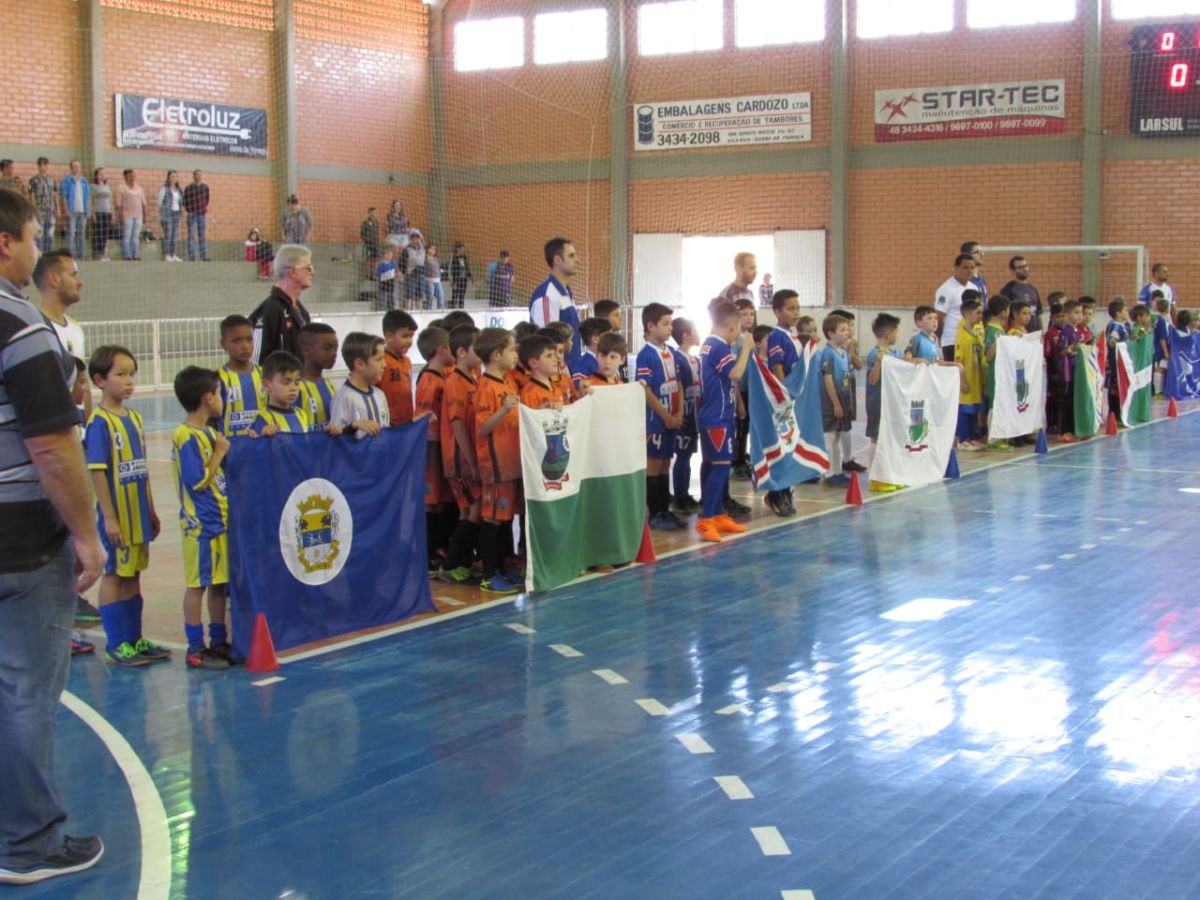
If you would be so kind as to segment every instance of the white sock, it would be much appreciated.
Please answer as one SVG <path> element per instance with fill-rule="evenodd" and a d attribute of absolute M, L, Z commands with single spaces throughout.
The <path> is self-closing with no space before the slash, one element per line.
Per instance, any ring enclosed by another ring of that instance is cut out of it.
<path fill-rule="evenodd" d="M 830 469 L 827 477 L 841 474 L 842 454 L 842 448 L 838 433 L 832 432 L 825 432 L 824 437 L 830 460 Z"/>

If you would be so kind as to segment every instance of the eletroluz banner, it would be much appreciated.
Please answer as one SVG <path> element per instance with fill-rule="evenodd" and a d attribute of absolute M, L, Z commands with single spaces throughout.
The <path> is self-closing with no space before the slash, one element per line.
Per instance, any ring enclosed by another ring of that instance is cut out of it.
<path fill-rule="evenodd" d="M 267 157 L 267 115 L 266 110 L 154 96 L 115 94 L 116 147 L 124 147 L 261 158 Z"/>
<path fill-rule="evenodd" d="M 1065 129 L 1065 88 L 1063 79 L 1022 82 L 1004 82 L 938 87 L 899 88 L 875 91 L 875 137 L 878 142 L 948 139 L 1058 133 Z"/>

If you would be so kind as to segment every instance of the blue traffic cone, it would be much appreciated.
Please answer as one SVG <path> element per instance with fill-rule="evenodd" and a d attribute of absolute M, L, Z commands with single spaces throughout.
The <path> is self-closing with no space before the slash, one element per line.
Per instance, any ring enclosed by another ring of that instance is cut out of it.
<path fill-rule="evenodd" d="M 1040 454 L 1044 454 L 1048 453 L 1048 447 L 1045 429 L 1040 429 L 1038 435 L 1035 448 L 1035 453 Z"/>
<path fill-rule="evenodd" d="M 960 473 L 955 451 L 952 447 L 944 478 L 955 479 L 960 478 Z"/>

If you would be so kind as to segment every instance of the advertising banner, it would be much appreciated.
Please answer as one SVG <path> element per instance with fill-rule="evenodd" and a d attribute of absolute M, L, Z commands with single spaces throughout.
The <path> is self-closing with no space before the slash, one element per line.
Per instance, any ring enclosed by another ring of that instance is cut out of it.
<path fill-rule="evenodd" d="M 265 110 L 196 101 L 150 96 L 115 94 L 115 135 L 117 147 L 261 158 L 267 158 L 267 115 Z"/>
<path fill-rule="evenodd" d="M 919 87 L 875 91 L 875 140 L 881 142 L 951 139 L 1061 133 L 1065 123 L 1065 89 L 1063 80 L 992 83 L 943 87 Z"/>
<path fill-rule="evenodd" d="M 634 149 L 641 151 L 802 142 L 811 141 L 812 113 L 810 92 L 793 93 L 696 100 L 682 100 L 635 104 L 634 109 Z"/>

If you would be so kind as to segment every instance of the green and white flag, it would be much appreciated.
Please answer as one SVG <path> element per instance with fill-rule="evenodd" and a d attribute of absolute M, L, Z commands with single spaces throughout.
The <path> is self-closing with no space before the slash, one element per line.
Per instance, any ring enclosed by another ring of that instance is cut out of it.
<path fill-rule="evenodd" d="M 1119 416 L 1126 426 L 1147 423 L 1150 419 L 1152 396 L 1153 334 L 1146 334 L 1142 338 L 1117 343 L 1116 373 L 1120 405 Z"/>
<path fill-rule="evenodd" d="M 1074 363 L 1074 434 L 1079 437 L 1091 437 L 1103 428 L 1104 421 L 1104 402 L 1103 381 L 1099 365 L 1098 351 L 1096 346 L 1077 345 Z"/>
<path fill-rule="evenodd" d="M 587 567 L 631 562 L 638 554 L 645 518 L 646 462 L 645 435 L 645 394 L 640 384 L 597 387 L 592 394 L 560 411 L 520 408 L 521 453 L 526 506 L 525 523 L 528 559 L 526 590 L 548 590 L 576 579 Z"/>

